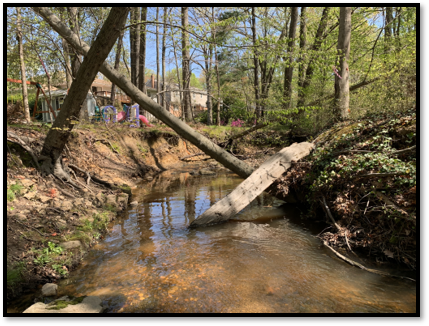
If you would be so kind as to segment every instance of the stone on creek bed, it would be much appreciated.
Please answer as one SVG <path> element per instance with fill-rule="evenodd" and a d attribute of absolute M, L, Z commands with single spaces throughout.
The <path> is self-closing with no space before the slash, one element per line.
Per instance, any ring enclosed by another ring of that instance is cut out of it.
<path fill-rule="evenodd" d="M 81 242 L 78 240 L 74 240 L 72 241 L 64 242 L 59 245 L 65 249 L 70 249 L 77 248 L 81 246 Z"/>
<path fill-rule="evenodd" d="M 25 310 L 23 313 L 99 313 L 103 312 L 104 308 L 101 303 L 103 302 L 99 297 L 95 296 L 82 297 L 74 298 L 69 298 L 68 296 L 64 296 L 48 304 L 46 304 L 39 302 L 34 304 Z"/>
<path fill-rule="evenodd" d="M 200 175 L 214 175 L 217 173 L 208 169 L 201 169 L 199 172 Z"/>
<path fill-rule="evenodd" d="M 55 296 L 57 295 L 57 291 L 58 285 L 52 283 L 48 283 L 44 285 L 43 284 L 42 291 L 42 295 L 45 297 L 51 296 Z"/>

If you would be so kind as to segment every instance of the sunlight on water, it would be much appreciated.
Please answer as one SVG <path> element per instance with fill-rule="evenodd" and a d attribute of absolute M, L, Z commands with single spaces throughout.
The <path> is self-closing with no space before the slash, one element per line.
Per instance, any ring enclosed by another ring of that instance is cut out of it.
<path fill-rule="evenodd" d="M 279 313 L 296 312 L 416 312 L 416 289 L 414 283 L 387 278 L 368 273 L 348 265 L 332 256 L 308 230 L 298 223 L 300 211 L 295 208 L 281 208 L 278 200 L 267 195 L 261 195 L 246 209 L 228 223 L 195 230 L 186 228 L 190 222 L 238 185 L 243 180 L 233 174 L 224 172 L 215 176 L 193 176 L 184 171 L 177 173 L 166 172 L 157 176 L 152 182 L 143 184 L 133 197 L 141 204 L 130 208 L 126 217 L 117 221 L 108 236 L 87 256 L 79 269 L 71 273 L 70 278 L 61 282 L 59 290 L 61 294 L 88 295 L 99 295 L 110 312 L 275 312 Z"/>

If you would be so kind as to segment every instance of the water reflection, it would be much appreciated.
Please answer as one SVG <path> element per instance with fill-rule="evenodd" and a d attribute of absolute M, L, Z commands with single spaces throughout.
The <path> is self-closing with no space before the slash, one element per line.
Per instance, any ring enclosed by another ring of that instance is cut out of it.
<path fill-rule="evenodd" d="M 65 294 L 99 295 L 111 312 L 336 312 L 415 312 L 416 297 L 415 284 L 403 281 L 388 279 L 356 269 L 336 259 L 320 245 L 310 232 L 290 220 L 299 218 L 300 211 L 293 207 L 279 208 L 280 202 L 267 195 L 260 196 L 250 206 L 228 223 L 194 230 L 186 228 L 192 220 L 232 190 L 242 180 L 233 174 L 225 173 L 212 177 L 192 176 L 188 170 L 173 174 L 167 171 L 141 187 L 134 195 L 141 204 L 128 212 L 128 216 L 116 223 L 108 237 L 85 260 L 82 267 L 60 285 L 60 291 Z"/>

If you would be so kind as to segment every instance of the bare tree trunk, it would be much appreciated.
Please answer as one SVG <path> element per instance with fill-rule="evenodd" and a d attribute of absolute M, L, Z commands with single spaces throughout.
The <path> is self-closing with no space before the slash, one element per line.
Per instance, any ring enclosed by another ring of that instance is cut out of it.
<path fill-rule="evenodd" d="M 316 52 L 320 49 L 325 32 L 327 26 L 329 13 L 331 7 L 325 7 L 323 11 L 315 37 L 315 41 L 311 47 L 311 52 Z M 313 58 L 311 58 L 307 66 L 305 77 L 303 83 L 299 85 L 301 90 L 300 95 L 298 101 L 298 107 L 304 106 L 305 100 L 305 95 L 306 91 L 310 85 L 313 73 L 314 73 Z"/>
<path fill-rule="evenodd" d="M 335 102 L 334 106 L 335 108 L 334 113 L 337 119 L 346 119 L 350 113 L 349 106 L 349 73 L 348 62 L 350 51 L 351 25 L 351 7 L 340 7 L 340 20 L 338 42 L 337 50 L 339 59 L 338 63 L 338 73 L 341 77 L 341 78 L 335 75 Z"/>
<path fill-rule="evenodd" d="M 67 87 L 68 90 L 71 86 L 72 81 L 73 81 L 71 73 L 70 58 L 70 50 L 67 42 L 63 37 L 62 40 L 62 45 L 64 54 L 65 64 L 65 70 Z M 60 11 L 60 16 L 62 20 L 65 20 L 65 8 L 63 7 L 57 7 Z"/>
<path fill-rule="evenodd" d="M 284 93 L 285 109 L 289 108 L 290 106 L 292 94 L 292 88 L 293 66 L 293 55 L 294 45 L 296 34 L 296 30 L 298 19 L 298 7 L 291 7 L 291 19 L 289 31 L 288 54 L 284 78 Z"/>
<path fill-rule="evenodd" d="M 182 74 L 184 94 L 184 106 L 185 120 L 188 122 L 192 121 L 191 103 L 190 88 L 190 65 L 189 42 L 189 37 L 186 31 L 188 27 L 188 7 L 182 7 L 182 26 L 185 30 L 182 30 Z"/>
<path fill-rule="evenodd" d="M 164 92 L 166 88 L 165 81 L 165 67 L 166 61 L 165 63 L 166 47 L 166 32 L 167 26 L 166 28 L 167 18 L 167 7 L 163 7 L 163 21 L 164 25 L 163 26 L 162 47 L 162 89 L 162 106 L 167 109 L 167 94 L 168 93 Z"/>
<path fill-rule="evenodd" d="M 207 118 L 207 124 L 212 126 L 213 122 L 213 110 L 212 106 L 211 89 L 211 69 L 212 63 L 213 47 L 210 45 L 205 47 L 204 57 L 205 59 L 205 69 L 206 73 L 205 75 L 206 79 L 207 97 L 207 113 L 208 111 Z"/>
<path fill-rule="evenodd" d="M 390 52 L 392 40 L 392 30 L 393 12 L 393 8 L 391 7 L 386 7 L 385 9 L 386 13 L 385 28 L 384 26 L 385 32 L 385 53 L 387 54 Z"/>
<path fill-rule="evenodd" d="M 220 118 L 221 119 L 220 115 L 221 105 L 220 107 L 221 102 L 220 93 L 220 77 L 218 64 L 218 60 L 217 49 L 216 45 L 214 46 L 215 58 L 215 67 L 217 78 L 217 86 L 218 90 L 217 95 L 218 98 L 217 103 L 217 125 L 220 126 L 221 124 Z"/>
<path fill-rule="evenodd" d="M 170 36 L 172 41 L 174 58 L 175 58 L 176 71 L 178 84 L 179 92 L 180 104 L 180 108 L 182 112 L 181 116 L 184 121 L 184 114 L 183 101 L 183 97 L 182 90 L 181 81 L 178 63 L 176 47 L 176 43 L 173 34 L 173 27 L 171 27 L 170 32 Z M 170 25 L 172 25 L 172 19 L 170 16 Z"/>
<path fill-rule="evenodd" d="M 307 28 L 306 25 L 306 7 L 301 7 L 300 26 L 300 48 L 301 56 L 299 60 L 298 73 L 298 107 L 301 103 L 300 102 L 304 97 L 303 90 L 300 86 L 304 83 L 305 77 L 305 72 L 304 65 L 305 61 L 306 41 Z"/>
<path fill-rule="evenodd" d="M 130 26 L 130 43 L 131 75 L 131 80 L 133 84 L 137 86 L 138 84 L 139 60 L 140 52 L 139 48 L 140 42 L 140 25 Z M 136 23 L 140 17 L 140 11 L 138 7 L 136 7 L 131 9 L 130 16 L 130 20 L 132 24 Z"/>
<path fill-rule="evenodd" d="M 95 77 L 118 37 L 121 29 L 124 25 L 127 17 L 128 11 L 128 7 L 113 7 L 91 48 L 87 52 L 84 60 L 80 68 L 76 77 L 76 82 L 72 84 L 69 93 L 64 102 L 62 109 L 53 124 L 45 140 L 41 154 L 51 159 L 45 161 L 43 166 L 44 172 L 53 173 L 59 177 L 70 181 L 68 174 L 62 170 L 61 163 L 59 159 L 79 114 L 81 104 L 86 98 L 89 89 Z M 37 14 L 39 8 L 34 8 Z"/>
<path fill-rule="evenodd" d="M 254 65 L 254 80 L 255 102 L 255 112 L 257 119 L 261 118 L 262 113 L 260 109 L 260 105 L 259 84 L 259 69 L 258 54 L 256 46 L 256 40 L 257 36 L 256 27 L 256 20 L 255 7 L 252 7 L 252 22 L 251 26 L 252 32 L 252 40 L 254 48 L 254 59 L 253 57 Z"/>
<path fill-rule="evenodd" d="M 138 88 L 146 94 L 147 93 L 145 81 L 145 70 L 146 48 L 146 23 L 141 24 L 140 37 L 140 42 L 139 63 L 139 71 Z M 147 20 L 147 7 L 142 7 L 141 10 L 141 21 L 144 22 Z"/>
<path fill-rule="evenodd" d="M 67 7 L 67 9 L 69 16 L 69 23 L 70 27 L 73 32 L 74 33 L 80 37 L 80 31 L 78 19 L 78 8 L 76 7 Z M 71 65 L 72 77 L 75 78 L 80 67 L 80 61 L 79 54 L 75 52 L 74 48 L 70 54 L 71 60 Z"/>
<path fill-rule="evenodd" d="M 156 72 L 157 78 L 156 78 L 157 98 L 157 103 L 161 105 L 162 105 L 161 100 L 161 95 L 159 94 L 161 90 L 160 87 L 160 78 L 159 59 L 159 24 L 156 24 Z M 157 7 L 156 10 L 156 22 L 160 21 L 159 20 L 159 7 Z"/>
<path fill-rule="evenodd" d="M 114 69 L 116 69 L 116 71 L 119 67 L 121 54 L 122 46 L 122 41 L 124 33 L 122 30 L 118 39 L 117 45 L 117 49 L 116 53 Z M 113 106 L 114 104 L 115 98 L 116 86 L 113 82 L 112 84 L 111 93 L 111 99 Z"/>
<path fill-rule="evenodd" d="M 17 15 L 17 38 L 19 50 L 20 65 L 22 85 L 22 90 L 24 110 L 24 116 L 25 120 L 29 123 L 31 122 L 30 115 L 28 100 L 28 96 L 27 85 L 24 56 L 24 52 L 22 39 L 21 18 L 21 9 L 20 7 L 16 7 Z"/>
<path fill-rule="evenodd" d="M 251 174 L 254 168 L 230 154 L 197 132 L 185 123 L 156 103 L 132 84 L 128 78 L 115 70 L 105 62 L 100 68 L 100 72 L 108 78 L 124 91 L 144 109 L 148 111 L 178 133 L 178 135 L 188 140 L 197 147 L 232 171 L 245 178 Z M 52 28 L 68 41 L 72 46 L 82 54 L 87 54 L 89 50 L 89 46 L 76 35 L 65 25 L 46 7 L 33 7 L 34 11 L 41 16 L 50 24 Z"/>

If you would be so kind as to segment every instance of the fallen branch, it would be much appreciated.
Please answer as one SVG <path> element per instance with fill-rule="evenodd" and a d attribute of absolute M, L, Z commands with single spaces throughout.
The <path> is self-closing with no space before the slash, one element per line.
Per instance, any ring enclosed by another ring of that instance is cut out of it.
<path fill-rule="evenodd" d="M 375 193 L 378 199 L 384 202 L 386 206 L 387 207 L 391 207 L 400 212 L 404 215 L 408 215 L 408 213 L 404 210 L 396 206 L 387 196 L 382 193 L 378 191 L 375 192 Z"/>
<path fill-rule="evenodd" d="M 343 231 L 341 227 L 337 224 L 331 213 L 324 196 L 322 196 L 323 201 L 323 205 L 327 214 L 330 218 L 334 224 L 338 231 L 342 232 Z M 347 245 L 350 251 L 353 252 L 348 241 L 348 237 L 347 236 L 348 230 L 344 231 L 344 237 Z"/>
<path fill-rule="evenodd" d="M 255 125 L 248 129 L 242 132 L 232 136 L 227 140 L 219 144 L 219 146 L 223 147 L 232 141 L 243 137 L 259 129 L 266 127 L 269 123 L 270 122 L 264 122 Z"/>
<path fill-rule="evenodd" d="M 341 227 L 337 224 L 331 213 L 329 208 L 326 202 L 326 200 L 324 196 L 322 196 L 322 198 L 323 202 L 321 202 L 325 210 L 325 211 L 339 232 L 340 230 L 341 232 Z"/>
<path fill-rule="evenodd" d="M 388 177 L 402 175 L 405 173 L 394 172 L 392 173 L 373 173 L 361 175 L 354 176 L 357 178 L 361 178 L 378 177 Z"/>
<path fill-rule="evenodd" d="M 397 155 L 412 151 L 415 151 L 416 149 L 416 145 L 412 146 L 412 147 L 400 150 L 390 153 L 389 155 Z"/>
<path fill-rule="evenodd" d="M 358 267 L 368 272 L 384 276 L 392 277 L 397 278 L 410 280 L 414 282 L 415 282 L 415 280 L 411 278 L 402 276 L 394 275 L 381 271 L 367 268 L 361 264 L 350 259 L 341 254 L 328 245 L 327 241 L 323 241 L 323 244 L 328 248 L 335 253 L 336 256 L 350 264 L 350 265 Z"/>

